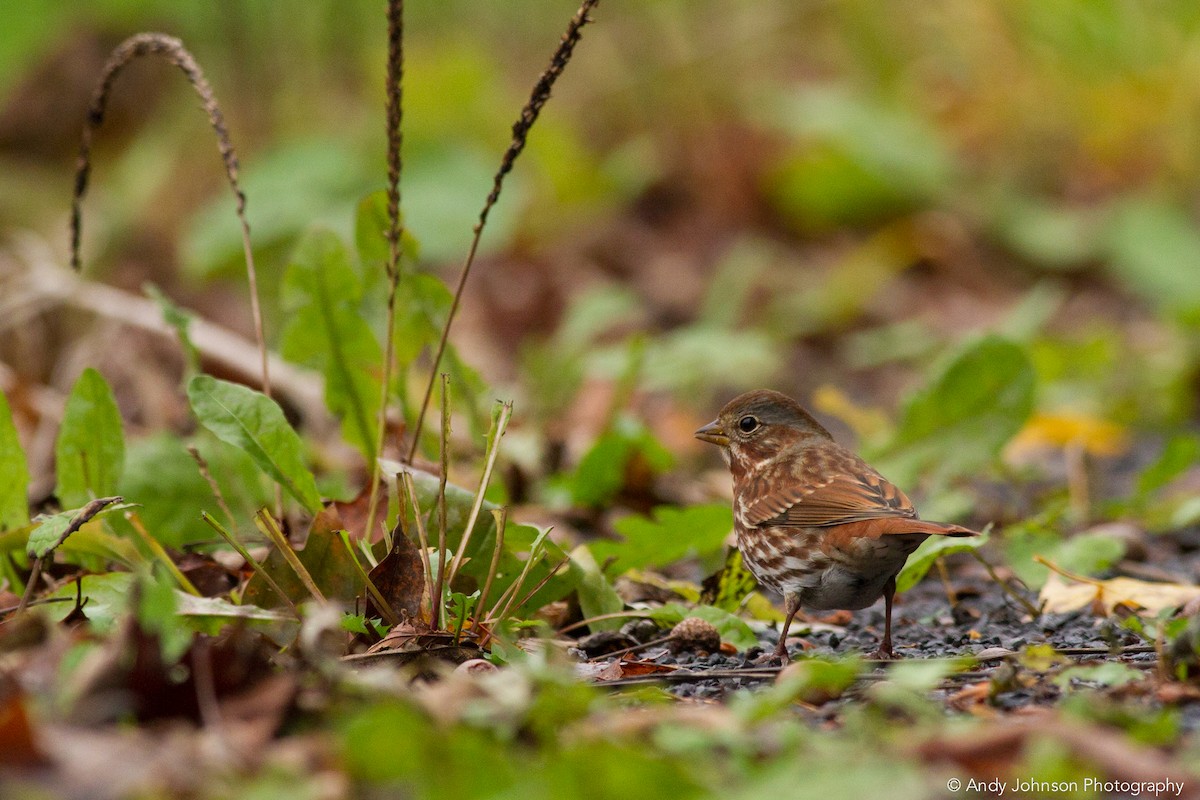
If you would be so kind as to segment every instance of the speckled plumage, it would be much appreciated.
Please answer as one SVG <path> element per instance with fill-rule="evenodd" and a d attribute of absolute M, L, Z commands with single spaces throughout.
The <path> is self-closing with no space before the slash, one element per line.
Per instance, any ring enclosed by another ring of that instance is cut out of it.
<path fill-rule="evenodd" d="M 971 536 L 976 532 L 959 526 L 920 520 L 909 498 L 851 451 L 836 443 L 827 431 L 794 401 L 778 392 L 760 390 L 741 395 L 725 406 L 715 421 L 697 431 L 697 437 L 723 447 L 729 461 L 734 487 L 733 507 L 737 545 L 749 570 L 760 582 L 784 595 L 787 614 L 776 655 L 786 660 L 785 642 L 788 625 L 801 606 L 817 609 L 860 609 L 886 597 L 886 630 L 877 656 L 894 657 L 891 646 L 891 603 L 896 577 L 910 554 L 930 535 Z"/>

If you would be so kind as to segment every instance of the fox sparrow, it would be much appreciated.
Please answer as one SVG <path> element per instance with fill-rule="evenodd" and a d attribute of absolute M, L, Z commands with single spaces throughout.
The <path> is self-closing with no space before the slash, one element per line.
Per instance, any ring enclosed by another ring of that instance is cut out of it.
<path fill-rule="evenodd" d="M 741 395 L 724 406 L 716 420 L 698 430 L 695 437 L 720 446 L 732 470 L 734 521 L 737 545 L 747 566 L 760 583 L 784 595 L 786 616 L 775 655 L 787 662 L 786 637 L 791 621 L 802 605 L 817 610 L 866 608 L 882 595 L 885 600 L 885 632 L 875 657 L 892 659 L 891 620 L 895 581 L 908 556 L 930 535 L 971 536 L 977 532 L 955 525 L 920 520 L 908 497 L 848 449 L 835 442 L 827 430 L 794 401 L 779 392 L 760 390 Z"/>

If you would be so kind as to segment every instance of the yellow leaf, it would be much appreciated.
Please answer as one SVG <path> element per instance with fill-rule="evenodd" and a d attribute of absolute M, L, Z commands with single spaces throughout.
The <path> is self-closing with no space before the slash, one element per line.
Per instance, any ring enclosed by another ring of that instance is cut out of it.
<path fill-rule="evenodd" d="M 880 434 L 888 428 L 888 418 L 880 409 L 858 404 L 841 390 L 833 386 L 826 384 L 816 388 L 812 395 L 813 407 L 819 411 L 837 418 L 846 423 L 861 439 L 869 439 Z"/>
<path fill-rule="evenodd" d="M 1113 456 L 1121 454 L 1128 448 L 1129 438 L 1125 428 L 1109 420 L 1085 413 L 1074 412 L 1046 413 L 1039 412 L 1034 414 L 1008 447 L 1008 455 L 1018 459 L 1031 451 L 1050 448 L 1065 448 L 1071 446 L 1081 446 L 1088 454 L 1100 456 Z"/>
<path fill-rule="evenodd" d="M 1058 575 L 1052 573 L 1042 589 L 1040 596 L 1044 611 L 1050 613 L 1065 613 L 1092 606 L 1103 609 L 1104 613 L 1111 615 L 1116 606 L 1123 605 L 1152 616 L 1165 609 L 1177 608 L 1200 596 L 1200 586 L 1142 581 L 1125 577 L 1103 580 L 1076 582 L 1068 582 Z"/>

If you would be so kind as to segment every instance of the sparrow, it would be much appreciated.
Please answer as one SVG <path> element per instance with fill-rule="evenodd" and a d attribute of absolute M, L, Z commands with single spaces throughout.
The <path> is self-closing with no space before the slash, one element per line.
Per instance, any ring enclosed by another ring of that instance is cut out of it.
<path fill-rule="evenodd" d="M 694 432 L 695 437 L 720 447 L 732 474 L 734 531 L 744 563 L 759 583 L 783 595 L 786 615 L 774 656 L 787 663 L 786 636 L 792 620 L 802 606 L 816 610 L 863 609 L 883 597 L 885 601 L 885 631 L 874 658 L 893 659 L 891 628 L 896 578 L 909 555 L 930 535 L 968 537 L 979 533 L 957 525 L 920 520 L 910 498 L 850 450 L 835 442 L 830 433 L 796 402 L 778 391 L 758 390 L 737 396 L 722 409 L 717 419 Z"/>

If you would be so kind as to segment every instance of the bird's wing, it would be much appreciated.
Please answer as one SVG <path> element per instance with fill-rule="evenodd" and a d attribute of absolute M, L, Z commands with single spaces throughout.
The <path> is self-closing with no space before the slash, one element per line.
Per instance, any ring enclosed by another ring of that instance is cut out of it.
<path fill-rule="evenodd" d="M 790 469 L 769 472 L 754 477 L 744 498 L 745 518 L 750 524 L 792 527 L 824 527 L 884 518 L 917 519 L 917 512 L 905 494 L 846 449 L 810 448 L 790 463 Z"/>

